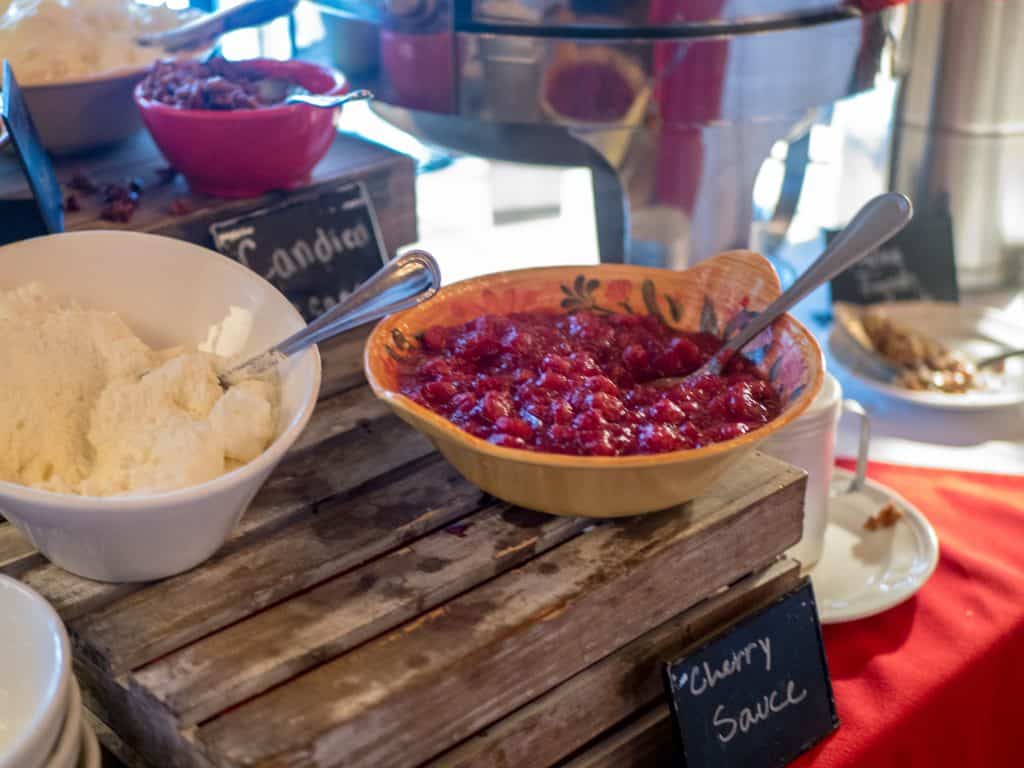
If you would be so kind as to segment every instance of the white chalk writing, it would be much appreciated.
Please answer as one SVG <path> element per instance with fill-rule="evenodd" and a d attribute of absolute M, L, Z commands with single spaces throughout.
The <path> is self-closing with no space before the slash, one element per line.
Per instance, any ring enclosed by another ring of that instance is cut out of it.
<path fill-rule="evenodd" d="M 735 717 L 729 716 L 724 705 L 718 705 L 713 714 L 713 724 L 716 730 L 716 736 L 722 744 L 728 743 L 739 733 L 747 733 L 751 728 L 793 705 L 800 704 L 807 696 L 807 689 L 799 688 L 793 680 L 787 679 L 781 689 L 775 689 L 759 698 L 750 706 L 743 706 Z"/>
<path fill-rule="evenodd" d="M 707 661 L 693 667 L 689 675 L 689 691 L 694 696 L 699 696 L 708 690 L 712 689 L 722 680 L 740 672 L 754 663 L 753 656 L 760 649 L 766 673 L 771 671 L 772 660 L 771 637 L 764 637 L 749 643 L 741 649 L 733 651 L 717 664 L 713 665 Z"/>

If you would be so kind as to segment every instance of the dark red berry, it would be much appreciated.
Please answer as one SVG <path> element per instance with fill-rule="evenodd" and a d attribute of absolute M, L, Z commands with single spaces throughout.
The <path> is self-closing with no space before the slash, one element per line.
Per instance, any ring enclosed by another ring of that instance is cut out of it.
<path fill-rule="evenodd" d="M 441 405 L 449 402 L 456 393 L 456 388 L 452 383 L 436 381 L 425 384 L 422 389 L 425 399 L 432 404 Z"/>
<path fill-rule="evenodd" d="M 609 456 L 664 452 L 698 447 L 745 434 L 779 415 L 778 395 L 752 362 L 741 356 L 734 357 L 721 376 L 707 375 L 665 390 L 646 383 L 657 376 L 689 374 L 718 350 L 722 341 L 709 333 L 683 334 L 669 329 L 655 316 L 612 316 L 585 311 L 569 316 L 543 312 L 485 316 L 453 328 L 434 327 L 421 334 L 422 348 L 411 353 L 410 365 L 402 374 L 401 390 L 421 404 L 444 415 L 465 432 L 499 445 L 573 455 Z M 130 188 L 127 200 L 118 195 L 118 202 L 132 202 Z"/>

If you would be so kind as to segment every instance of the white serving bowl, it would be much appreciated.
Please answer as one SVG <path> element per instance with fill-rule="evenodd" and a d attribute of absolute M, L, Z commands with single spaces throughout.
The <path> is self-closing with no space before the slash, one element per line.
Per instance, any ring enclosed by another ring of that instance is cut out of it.
<path fill-rule="evenodd" d="M 159 579 L 190 569 L 212 555 L 224 542 L 263 483 L 299 435 L 312 414 L 320 384 L 320 359 L 315 347 L 281 364 L 281 397 L 278 435 L 264 453 L 249 463 L 202 485 L 146 496 L 92 497 L 58 494 L 0 481 L 0 512 L 23 531 L 46 557 L 64 569 L 91 579 L 110 582 L 132 582 Z M 281 293 L 250 269 L 213 251 L 176 239 L 122 231 L 87 231 L 40 237 L 0 248 L 0 291 L 34 281 L 84 304 L 117 312 L 145 342 L 153 346 L 199 345 L 235 306 L 250 313 L 252 325 L 244 344 L 224 351 L 246 355 L 260 352 L 305 326 L 302 317 Z"/>
<path fill-rule="evenodd" d="M 65 719 L 72 684 L 69 642 L 63 624 L 51 606 L 35 592 L 13 579 L 0 575 L 0 768 L 38 768 L 44 764 L 56 743 Z"/>
<path fill-rule="evenodd" d="M 43 145 L 51 154 L 65 155 L 89 152 L 122 142 L 142 130 L 142 121 L 133 101 L 133 89 L 145 74 L 146 68 L 136 68 L 65 82 L 22 86 L 23 96 L 32 116 Z"/>

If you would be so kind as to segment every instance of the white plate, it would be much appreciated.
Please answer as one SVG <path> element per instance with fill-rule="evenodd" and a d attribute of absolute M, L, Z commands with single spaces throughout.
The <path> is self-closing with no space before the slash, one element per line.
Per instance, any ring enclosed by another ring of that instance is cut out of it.
<path fill-rule="evenodd" d="M 810 572 L 822 624 L 847 622 L 879 614 L 903 602 L 917 592 L 934 572 L 939 556 L 938 540 L 933 527 L 919 511 L 894 492 L 870 480 L 860 492 L 851 494 L 841 493 L 848 487 L 853 475 L 848 471 L 836 468 L 832 483 L 833 498 L 829 502 L 829 516 L 823 555 Z M 904 514 L 893 526 L 873 531 L 863 529 L 864 522 L 890 501 Z"/>
<path fill-rule="evenodd" d="M 43 768 L 75 768 L 79 763 L 82 745 L 82 726 L 83 716 L 81 693 L 76 680 L 72 676 L 68 711 L 57 744 L 47 760 Z"/>
<path fill-rule="evenodd" d="M 993 308 L 967 307 L 945 302 L 909 301 L 878 304 L 893 320 L 912 329 L 919 330 L 971 359 L 978 359 L 1019 347 L 1024 337 L 1024 319 Z M 837 323 L 829 334 L 828 345 L 830 354 L 850 375 L 874 390 L 894 398 L 928 407 L 950 410 L 972 410 L 998 408 L 1024 403 L 1024 356 L 1006 360 L 1004 374 L 990 377 L 993 386 L 960 394 L 911 390 L 884 382 L 872 375 L 870 367 L 862 358 L 863 353 Z"/>
<path fill-rule="evenodd" d="M 99 743 L 96 735 L 91 728 L 85 718 L 82 719 L 82 747 L 77 768 L 101 768 L 101 753 Z"/>
<path fill-rule="evenodd" d="M 15 579 L 0 574 L 0 768 L 38 768 L 43 765 L 55 747 L 68 711 L 72 680 L 69 642 L 63 623 L 53 608 L 41 595 Z"/>

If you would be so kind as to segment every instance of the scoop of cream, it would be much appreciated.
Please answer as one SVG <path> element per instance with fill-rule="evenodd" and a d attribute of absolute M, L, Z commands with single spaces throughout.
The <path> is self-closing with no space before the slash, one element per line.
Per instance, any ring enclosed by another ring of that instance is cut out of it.
<path fill-rule="evenodd" d="M 252 380 L 222 391 L 216 374 L 227 361 L 209 353 L 179 349 L 155 351 L 146 346 L 116 314 L 62 302 L 41 286 L 34 284 L 0 294 L 0 364 L 8 374 L 0 378 L 0 479 L 57 492 L 97 496 L 161 492 L 203 483 L 259 455 L 274 437 L 279 396 L 275 382 Z"/>
<path fill-rule="evenodd" d="M 147 66 L 161 56 L 161 51 L 135 45 L 137 35 L 162 31 L 175 26 L 194 15 L 125 0 L 0 0 L 0 50 L 10 61 L 16 77 L 22 85 L 35 85 L 98 75 L 111 71 L 136 69 Z"/>

